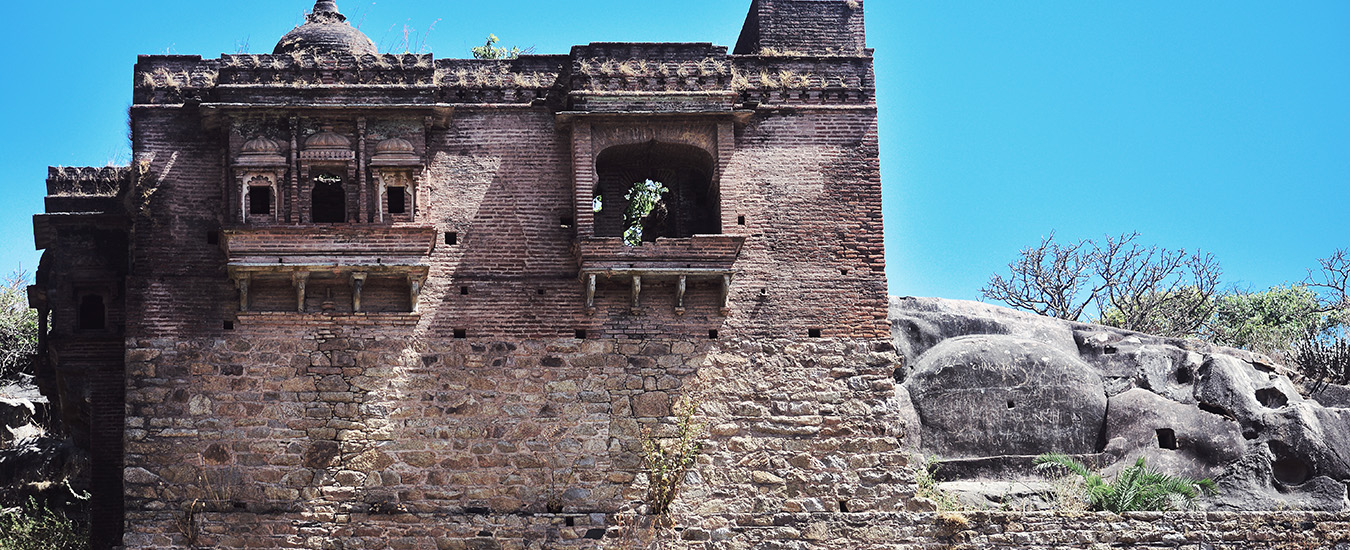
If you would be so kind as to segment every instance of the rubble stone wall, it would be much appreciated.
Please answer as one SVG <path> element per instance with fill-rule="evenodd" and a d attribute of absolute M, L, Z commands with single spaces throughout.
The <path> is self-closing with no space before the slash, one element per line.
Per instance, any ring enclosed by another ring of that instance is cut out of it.
<path fill-rule="evenodd" d="M 128 354 L 126 467 L 128 548 L 161 548 L 190 546 L 186 525 L 200 525 L 198 544 L 239 548 L 237 528 L 248 525 L 248 537 L 273 537 L 262 547 L 335 548 L 352 536 L 382 540 L 361 547 L 431 548 L 435 537 L 463 537 L 465 532 L 544 529 L 555 520 L 601 530 L 612 514 L 640 506 L 647 484 L 640 472 L 642 434 L 674 435 L 672 411 L 685 397 L 702 404 L 697 418 L 707 426 L 706 446 L 678 501 L 682 513 L 705 517 L 783 512 L 898 510 L 912 492 L 892 379 L 898 358 L 888 341 L 841 340 L 749 342 L 740 340 L 660 339 L 641 341 L 556 339 L 514 343 L 419 338 L 420 326 L 391 315 L 333 321 L 314 316 L 311 323 L 271 323 L 267 314 L 241 320 L 236 339 L 146 340 L 135 342 Z M 301 536 L 296 526 L 310 526 L 331 536 Z M 501 521 L 505 527 L 483 528 L 481 522 Z M 423 542 L 395 545 L 421 536 Z"/>

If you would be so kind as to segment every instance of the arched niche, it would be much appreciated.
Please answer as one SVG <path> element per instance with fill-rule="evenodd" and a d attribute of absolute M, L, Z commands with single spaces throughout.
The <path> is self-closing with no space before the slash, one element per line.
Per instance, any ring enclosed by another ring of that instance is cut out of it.
<path fill-rule="evenodd" d="M 624 215 L 629 203 L 625 197 L 634 184 L 650 180 L 659 182 L 669 189 L 643 226 L 643 241 L 652 241 L 658 238 L 686 238 L 698 234 L 717 234 L 721 232 L 719 192 L 714 183 L 715 163 L 713 155 L 696 146 L 651 140 L 643 143 L 619 145 L 605 149 L 596 158 L 596 184 L 593 194 L 600 199 L 601 210 L 595 213 L 594 228 L 596 237 L 621 237 L 625 229 Z"/>

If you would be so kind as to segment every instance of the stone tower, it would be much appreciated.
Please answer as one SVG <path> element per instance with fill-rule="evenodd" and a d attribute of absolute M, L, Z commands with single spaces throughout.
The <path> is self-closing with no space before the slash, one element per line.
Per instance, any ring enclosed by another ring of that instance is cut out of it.
<path fill-rule="evenodd" d="M 672 406 L 692 396 L 711 425 L 704 471 L 682 511 L 711 524 L 757 507 L 893 509 L 899 489 L 862 486 L 859 478 L 894 463 L 899 445 L 884 406 L 892 391 L 872 57 L 865 47 L 862 1 L 755 0 L 734 53 L 710 43 L 591 43 L 562 54 L 477 61 L 382 53 L 327 0 L 269 54 L 140 57 L 135 68 L 131 167 L 51 170 L 46 213 L 34 217 L 38 248 L 45 250 L 31 301 L 53 319 L 42 341 L 44 391 L 59 401 L 65 428 L 93 457 L 95 541 L 103 547 L 154 548 L 514 547 L 520 541 L 570 540 L 570 547 L 598 546 L 615 513 L 640 500 L 641 434 L 670 426 Z M 759 472 L 809 448 L 829 482 L 755 505 Z M 664 187 L 651 214 L 638 221 L 626 212 L 635 184 Z"/>

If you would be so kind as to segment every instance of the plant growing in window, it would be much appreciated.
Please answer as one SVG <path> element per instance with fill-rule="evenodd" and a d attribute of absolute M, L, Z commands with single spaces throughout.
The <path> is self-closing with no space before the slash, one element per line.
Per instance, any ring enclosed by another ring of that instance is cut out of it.
<path fill-rule="evenodd" d="M 627 246 L 640 246 L 643 240 L 643 225 L 651 214 L 658 209 L 664 194 L 670 191 L 663 183 L 652 180 L 646 180 L 634 184 L 624 198 L 629 201 L 624 217 L 624 227 L 623 240 Z"/>

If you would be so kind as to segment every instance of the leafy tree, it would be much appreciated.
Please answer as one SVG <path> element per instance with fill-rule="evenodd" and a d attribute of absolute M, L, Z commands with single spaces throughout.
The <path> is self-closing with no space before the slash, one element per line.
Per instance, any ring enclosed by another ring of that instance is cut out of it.
<path fill-rule="evenodd" d="M 1330 317 L 1322 312 L 1315 293 L 1305 285 L 1272 286 L 1269 290 L 1257 292 L 1232 291 L 1218 296 L 1215 316 L 1207 326 L 1206 338 L 1221 345 L 1247 349 L 1271 355 L 1285 354 L 1298 341 L 1311 333 L 1320 333 L 1334 323 Z"/>
<path fill-rule="evenodd" d="M 0 380 L 11 380 L 16 378 L 18 374 L 28 368 L 31 356 L 36 352 L 38 325 L 37 312 L 28 306 L 27 293 L 27 277 L 21 272 L 15 272 L 0 282 Z"/>
<path fill-rule="evenodd" d="M 1092 510 L 1108 511 L 1118 514 L 1129 511 L 1167 511 L 1193 506 L 1196 499 L 1202 495 L 1211 495 L 1217 492 L 1216 484 L 1208 479 L 1194 480 L 1189 478 L 1164 474 L 1146 466 L 1144 457 L 1139 457 L 1133 465 L 1125 468 L 1108 483 L 1099 473 L 1091 471 L 1079 461 L 1059 453 L 1049 453 L 1038 456 L 1034 461 L 1038 469 L 1046 470 L 1060 468 L 1083 479 L 1088 503 Z"/>
<path fill-rule="evenodd" d="M 471 52 L 475 59 L 486 60 L 517 59 L 524 52 L 521 48 L 517 47 L 508 48 L 495 46 L 499 42 L 499 38 L 494 34 L 489 34 L 484 45 L 471 48 Z"/>
<path fill-rule="evenodd" d="M 624 197 L 629 202 L 624 214 L 624 223 L 625 229 L 623 235 L 624 242 L 629 246 L 640 246 L 643 241 L 643 227 L 644 223 L 652 213 L 658 209 L 663 195 L 670 190 L 661 183 L 650 179 L 642 182 L 636 182 Z"/>
<path fill-rule="evenodd" d="M 1009 264 L 1009 277 L 995 274 L 982 292 L 985 297 L 1040 314 L 1075 321 L 1095 319 L 1126 329 L 1168 336 L 1194 336 L 1213 312 L 1215 295 L 1221 270 L 1213 255 L 1143 246 L 1137 243 L 1138 233 L 1129 233 L 1116 237 L 1108 236 L 1103 244 L 1086 239 L 1067 245 L 1056 244 L 1053 233 L 1037 246 L 1023 249 L 1019 258 Z"/>

